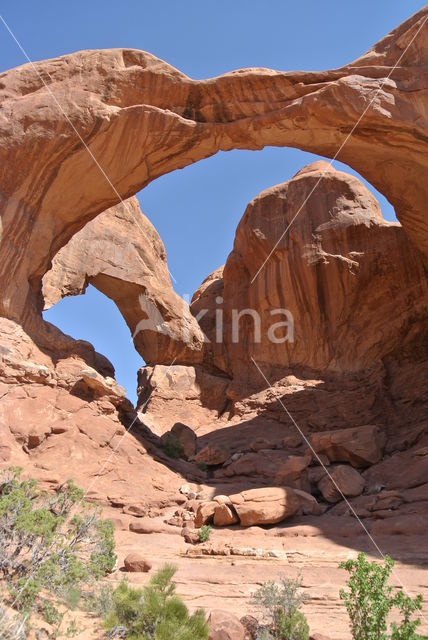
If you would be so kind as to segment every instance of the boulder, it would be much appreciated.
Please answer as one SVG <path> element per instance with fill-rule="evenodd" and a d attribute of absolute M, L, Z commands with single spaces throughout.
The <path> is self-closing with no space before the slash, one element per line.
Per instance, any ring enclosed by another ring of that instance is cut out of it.
<path fill-rule="evenodd" d="M 200 542 L 197 530 L 195 528 L 191 528 L 187 526 L 182 529 L 181 534 L 183 536 L 186 543 L 194 545 L 199 543 Z"/>
<path fill-rule="evenodd" d="M 230 496 L 233 505 L 236 511 L 242 526 L 274 524 L 282 521 L 292 516 L 298 512 L 300 508 L 300 501 L 293 489 L 289 488 L 270 487 L 266 488 L 251 489 Z"/>
<path fill-rule="evenodd" d="M 356 428 L 342 429 L 312 434 L 311 437 L 312 446 L 317 453 L 327 455 L 330 461 L 339 462 L 349 462 L 353 467 L 362 468 L 375 464 L 381 460 L 384 446 L 385 446 L 385 436 L 376 425 L 365 425 Z"/>
<path fill-rule="evenodd" d="M 332 469 L 329 475 L 325 474 L 318 484 L 318 488 L 326 501 L 332 503 L 339 502 L 342 498 L 342 494 L 346 497 L 355 497 L 361 495 L 365 485 L 365 481 L 362 475 L 355 469 L 346 465 L 340 465 Z"/>
<path fill-rule="evenodd" d="M 300 502 L 300 510 L 303 515 L 320 515 L 326 510 L 326 506 L 318 503 L 315 497 L 309 493 L 298 489 L 293 489 Z"/>
<path fill-rule="evenodd" d="M 233 525 L 239 523 L 239 519 L 236 513 L 231 505 L 225 504 L 218 504 L 214 512 L 214 519 L 213 521 L 215 526 L 228 526 Z"/>
<path fill-rule="evenodd" d="M 303 456 L 292 456 L 288 457 L 278 470 L 274 482 L 276 486 L 286 486 L 303 490 L 309 491 L 310 487 L 308 476 L 307 469 L 312 459 L 312 454 L 309 452 Z"/>
<path fill-rule="evenodd" d="M 170 433 L 178 440 L 182 447 L 183 451 L 183 458 L 188 459 L 194 456 L 196 452 L 196 448 L 197 438 L 196 433 L 188 426 L 182 423 L 178 422 L 171 428 Z"/>
<path fill-rule="evenodd" d="M 238 618 L 231 613 L 218 610 L 215 610 L 210 613 L 208 620 L 209 630 L 209 640 L 244 640 L 245 636 L 245 629 Z"/>
<path fill-rule="evenodd" d="M 217 502 L 210 501 L 208 502 L 204 502 L 200 504 L 196 512 L 196 516 L 194 522 L 196 528 L 200 528 L 204 524 L 212 522 L 216 508 L 219 506 Z"/>
<path fill-rule="evenodd" d="M 146 573 L 150 571 L 152 567 L 151 563 L 144 558 L 140 553 L 134 552 L 127 555 L 124 560 L 124 567 L 126 572 L 142 572 Z"/>

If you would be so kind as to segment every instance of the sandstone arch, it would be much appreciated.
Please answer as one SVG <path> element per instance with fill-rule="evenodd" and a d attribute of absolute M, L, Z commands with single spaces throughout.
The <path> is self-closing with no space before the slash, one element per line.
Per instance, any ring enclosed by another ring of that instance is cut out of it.
<path fill-rule="evenodd" d="M 428 51 L 426 18 L 428 10 L 424 8 L 379 42 L 361 58 L 340 69 L 316 73 L 297 72 L 285 73 L 262 69 L 240 70 L 206 81 L 195 81 L 146 52 L 126 50 L 86 51 L 31 65 L 26 65 L 1 74 L 0 160 L 2 168 L 0 187 L 2 229 L 0 247 L 1 314 L 32 328 L 33 333 L 40 331 L 41 280 L 56 252 L 88 221 L 123 198 L 131 196 L 156 177 L 223 150 L 235 148 L 259 149 L 266 145 L 293 146 L 332 158 L 374 96 L 375 100 L 338 157 L 356 169 L 389 199 L 406 231 L 423 253 L 428 255 L 428 236 L 425 212 L 427 160 L 426 147 L 426 90 L 423 83 Z M 83 139 L 113 184 L 113 188 L 82 144 Z M 391 77 L 387 78 L 397 61 L 401 60 Z M 52 92 L 61 106 L 61 111 L 52 97 Z"/>

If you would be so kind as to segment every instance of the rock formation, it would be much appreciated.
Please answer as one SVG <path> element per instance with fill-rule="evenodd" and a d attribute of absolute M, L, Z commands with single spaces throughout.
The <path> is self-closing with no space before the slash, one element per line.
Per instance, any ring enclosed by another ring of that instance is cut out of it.
<path fill-rule="evenodd" d="M 18 464 L 52 490 L 72 475 L 90 499 L 100 500 L 115 523 L 120 566 L 149 568 L 139 562 L 178 559 L 186 600 L 210 608 L 243 607 L 261 576 L 276 578 L 282 562 L 296 573 L 302 561 L 312 599 L 308 616 L 318 621 L 323 601 L 337 638 L 343 639 L 344 619 L 330 608 L 341 580 L 336 563 L 352 549 L 367 548 L 367 530 L 404 564 L 427 563 L 428 481 L 427 391 L 428 243 L 426 171 L 427 92 L 424 85 L 428 48 L 425 7 L 357 60 L 339 69 L 313 73 L 247 69 L 196 82 L 148 53 L 126 49 L 82 52 L 4 72 L 0 80 L 0 466 Z M 289 180 L 262 193 L 249 204 L 238 227 L 234 247 L 225 264 L 203 282 L 189 307 L 172 291 L 162 242 L 150 222 L 143 216 L 133 195 L 156 177 L 226 149 L 259 149 L 266 145 L 293 146 L 349 163 L 392 202 L 401 224 L 384 222 L 377 201 L 359 180 L 318 161 Z M 83 293 L 89 282 L 114 300 L 127 322 L 137 348 L 148 364 L 140 373 L 138 414 L 114 378 L 114 367 L 88 343 L 70 338 L 42 319 L 42 310 L 64 296 Z M 281 341 L 291 323 L 268 335 L 274 309 L 287 309 L 293 318 L 293 340 Z M 215 528 L 214 542 L 200 546 L 195 527 L 212 520 Z M 252 315 L 241 316 L 237 342 L 232 335 L 234 312 L 251 309 L 261 318 L 260 337 Z M 426 583 L 414 566 L 404 577 L 418 593 Z M 177 459 L 168 456 L 167 442 L 172 436 L 181 444 Z M 318 572 L 328 566 L 330 583 L 320 585 Z M 137 544 L 144 537 L 144 554 L 136 559 Z"/>
<path fill-rule="evenodd" d="M 361 58 L 340 69 L 315 73 L 287 73 L 258 69 L 234 72 L 206 81 L 194 81 L 162 61 L 144 52 L 125 49 L 81 52 L 32 65 L 26 65 L 1 74 L 0 162 L 3 169 L 0 181 L 2 227 L 0 246 L 1 315 L 24 324 L 28 330 L 46 344 L 51 339 L 39 316 L 42 306 L 41 281 L 57 251 L 87 222 L 123 198 L 128 198 L 156 177 L 223 150 L 236 148 L 259 149 L 266 145 L 293 146 L 333 158 L 340 147 L 338 158 L 359 171 L 389 199 L 410 238 L 426 256 L 428 252 L 425 212 L 427 159 L 426 152 L 426 105 L 423 75 L 428 53 L 424 8 L 379 42 Z"/>
<path fill-rule="evenodd" d="M 83 294 L 90 283 L 115 302 L 128 325 L 134 340 L 135 347 L 147 363 L 164 363 L 170 365 L 177 357 L 182 362 L 195 362 L 202 357 L 202 346 L 203 336 L 198 324 L 190 313 L 187 304 L 173 290 L 167 265 L 164 245 L 152 224 L 141 212 L 137 199 L 134 197 L 102 213 L 71 238 L 67 245 L 60 250 L 53 260 L 52 268 L 43 278 L 43 295 L 46 309 L 65 296 Z"/>
<path fill-rule="evenodd" d="M 428 316 L 428 284 L 422 255 L 413 247 L 401 225 L 384 221 L 377 201 L 358 179 L 330 167 L 327 163 L 317 162 L 306 167 L 290 180 L 263 192 L 249 204 L 237 229 L 234 245 L 223 270 L 211 275 L 193 297 L 192 308 L 195 315 L 203 309 L 210 310 L 199 321 L 210 341 L 213 365 L 233 377 L 245 380 L 258 375 L 250 358 L 269 366 L 269 371 L 291 367 L 305 367 L 318 371 L 355 371 L 368 369 L 387 355 L 404 349 L 408 341 L 423 343 L 426 328 L 424 322 Z M 222 313 L 222 340 L 218 341 L 216 335 L 219 325 L 215 318 L 217 309 Z M 258 274 L 259 266 L 269 254 L 270 258 Z M 260 324 L 249 314 L 256 311 Z M 284 231 L 291 223 L 290 231 L 281 238 Z"/>

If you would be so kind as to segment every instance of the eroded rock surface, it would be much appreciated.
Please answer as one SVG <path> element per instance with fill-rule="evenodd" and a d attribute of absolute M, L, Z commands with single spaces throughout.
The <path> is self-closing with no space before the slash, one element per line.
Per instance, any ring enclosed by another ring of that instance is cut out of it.
<path fill-rule="evenodd" d="M 428 251 L 425 178 L 427 170 L 426 135 L 427 112 L 423 79 L 428 51 L 425 20 L 427 9 L 423 8 L 355 61 L 339 69 L 321 72 L 279 72 L 263 69 L 249 69 L 202 81 L 195 81 L 148 53 L 126 49 L 84 51 L 1 73 L 0 159 L 3 170 L 0 180 L 2 229 L 0 245 L 1 315 L 25 323 L 42 338 L 44 330 L 39 321 L 41 281 L 57 251 L 92 218 L 135 193 L 158 176 L 224 150 L 236 148 L 259 149 L 266 145 L 293 146 L 330 157 L 342 146 L 339 158 L 360 172 L 389 199 L 410 238 L 426 256 Z M 355 129 L 363 110 L 364 116 Z"/>
<path fill-rule="evenodd" d="M 134 197 L 104 212 L 90 222 L 67 243 L 54 258 L 51 269 L 43 278 L 43 295 L 46 309 L 65 296 L 83 294 L 90 283 L 116 303 L 129 328 L 137 350 L 147 363 L 170 364 L 177 358 L 184 363 L 188 360 L 193 363 L 202 358 L 203 335 L 184 300 L 174 292 L 168 270 L 164 245 L 152 224 L 141 212 L 138 200 Z"/>
<path fill-rule="evenodd" d="M 191 307 L 196 316 L 203 309 L 210 310 L 199 321 L 210 342 L 212 363 L 235 379 L 248 381 L 260 376 L 251 359 L 262 364 L 269 380 L 287 367 L 305 367 L 317 371 L 356 371 L 368 369 L 392 352 L 405 349 L 406 342 L 425 341 L 428 312 L 428 285 L 422 256 L 412 246 L 402 226 L 384 221 L 377 201 L 357 178 L 336 170 L 322 161 L 306 167 L 287 182 L 264 191 L 249 204 L 238 226 L 233 249 L 223 269 L 213 274 L 194 295 Z M 218 328 L 215 319 L 219 309 L 223 315 L 223 339 L 220 343 L 215 335 Z M 225 302 L 215 302 L 218 294 Z M 267 259 L 265 266 L 258 272 L 259 266 Z M 257 321 L 249 314 L 257 312 Z"/>
<path fill-rule="evenodd" d="M 178 561 L 180 592 L 192 606 L 248 611 L 248 599 L 262 579 L 276 579 L 286 563 L 288 576 L 303 571 L 310 600 L 306 610 L 313 630 L 323 630 L 328 617 L 334 639 L 345 639 L 348 625 L 337 596 L 344 579 L 337 562 L 360 550 L 377 553 L 365 531 L 400 562 L 397 570 L 415 594 L 427 588 L 421 566 L 427 563 L 428 481 L 427 405 L 427 294 L 426 149 L 427 105 L 424 81 L 428 52 L 424 8 L 356 61 L 340 69 L 314 73 L 250 69 L 196 82 L 148 53 L 130 50 L 87 51 L 1 73 L 0 158 L 3 170 L 0 179 L 0 465 L 19 464 L 51 491 L 72 475 L 90 499 L 100 500 L 115 523 L 120 567 L 144 538 L 144 555 L 156 569 L 166 561 Z M 358 180 L 323 163 L 308 166 L 289 181 L 263 192 L 249 205 L 238 228 L 234 248 L 225 265 L 206 279 L 193 299 L 192 312 L 208 309 L 200 325 L 212 338 L 217 297 L 222 296 L 226 322 L 222 342 L 203 345 L 196 322 L 171 289 L 162 242 L 133 199 L 119 205 L 156 177 L 225 149 L 291 145 L 332 158 L 346 140 L 339 157 L 360 172 L 391 201 L 403 226 L 383 221 L 377 201 Z M 40 318 L 43 305 L 83 291 L 89 281 L 114 300 L 134 333 L 141 319 L 141 293 L 158 309 L 166 332 L 143 329 L 134 342 L 150 365 L 141 372 L 138 415 L 115 380 L 113 366 L 86 342 L 73 340 Z M 238 344 L 229 335 L 232 309 L 255 308 L 265 322 L 274 307 L 291 309 L 295 320 L 295 341 L 277 345 L 264 337 L 254 343 L 254 326 L 244 319 Z M 183 459 L 170 459 L 159 437 L 180 421 L 196 433 Z M 324 485 L 325 467 L 346 481 L 346 503 Z M 195 527 L 205 522 L 214 523 L 213 542 L 201 546 Z M 250 357 L 254 356 L 272 387 L 259 374 Z M 83 140 L 103 167 L 102 172 L 84 147 Z M 184 340 L 180 335 L 182 317 L 189 330 Z M 137 572 L 132 578 L 143 583 L 146 574 Z M 49 91 L 54 91 L 63 110 L 58 109 Z"/>

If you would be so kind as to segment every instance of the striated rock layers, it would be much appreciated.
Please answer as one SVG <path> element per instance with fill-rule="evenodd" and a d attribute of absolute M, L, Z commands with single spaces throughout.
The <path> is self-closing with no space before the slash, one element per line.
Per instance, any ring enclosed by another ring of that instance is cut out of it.
<path fill-rule="evenodd" d="M 43 295 L 46 309 L 66 295 L 78 295 L 84 293 L 90 283 L 114 301 L 125 319 L 134 339 L 135 347 L 148 363 L 171 362 L 177 357 L 182 362 L 195 362 L 203 357 L 201 349 L 203 336 L 198 324 L 189 311 L 188 305 L 173 291 L 167 265 L 165 249 L 159 236 L 152 224 L 141 212 L 137 199 L 134 197 L 104 212 L 90 222 L 63 247 L 54 258 L 51 270 L 43 277 Z"/>
<path fill-rule="evenodd" d="M 340 147 L 339 159 L 350 164 L 389 198 L 410 239 L 427 256 L 428 238 L 425 208 L 427 160 L 426 147 L 427 103 L 424 82 L 428 48 L 425 8 L 406 21 L 357 60 L 341 68 L 322 72 L 279 72 L 263 69 L 247 69 L 204 81 L 195 81 L 148 53 L 126 49 L 80 52 L 48 61 L 23 66 L 0 74 L 0 165 L 0 207 L 2 223 L 0 245 L 0 314 L 23 324 L 45 349 L 53 341 L 39 317 L 42 308 L 41 281 L 57 251 L 86 223 L 111 206 L 132 195 L 156 177 L 221 151 L 235 148 L 260 149 L 266 145 L 293 146 L 332 158 Z"/>
<path fill-rule="evenodd" d="M 264 191 L 249 204 L 238 226 L 233 249 L 223 269 L 212 274 L 195 294 L 192 301 L 192 311 L 196 314 L 205 309 L 210 310 L 201 316 L 200 323 L 210 342 L 213 365 L 233 377 L 245 380 L 254 369 L 250 357 L 267 366 L 273 375 L 287 367 L 305 367 L 320 371 L 348 372 L 368 369 L 388 355 L 401 351 L 409 344 L 423 344 L 428 314 L 428 284 L 422 255 L 413 247 L 401 225 L 384 221 L 377 201 L 358 179 L 334 169 L 324 162 L 317 162 L 304 168 L 289 181 Z M 222 320 L 222 338 L 219 342 L 216 335 L 219 325 L 216 316 L 220 312 Z"/>
<path fill-rule="evenodd" d="M 270 412 L 276 403 L 276 415 L 285 413 L 274 396 L 260 395 L 268 380 L 287 390 L 287 407 L 290 402 L 302 425 L 348 427 L 380 421 L 392 423 L 422 419 L 428 401 L 420 383 L 428 371 L 428 283 L 422 254 L 414 247 L 400 224 L 385 221 L 375 198 L 359 180 L 322 162 L 317 162 L 304 168 L 289 181 L 264 191 L 249 204 L 238 226 L 233 249 L 224 266 L 209 276 L 194 295 L 191 308 L 206 336 L 204 363 L 213 372 L 209 385 L 198 367 L 173 366 L 175 383 L 152 384 L 162 376 L 163 367 L 145 367 L 140 377 L 142 400 L 146 401 L 149 388 L 153 392 L 146 411 L 165 424 L 169 405 L 183 419 L 200 431 L 200 417 L 189 423 L 188 402 L 200 403 L 211 410 L 211 418 Z M 258 268 L 270 256 L 263 268 Z"/>

